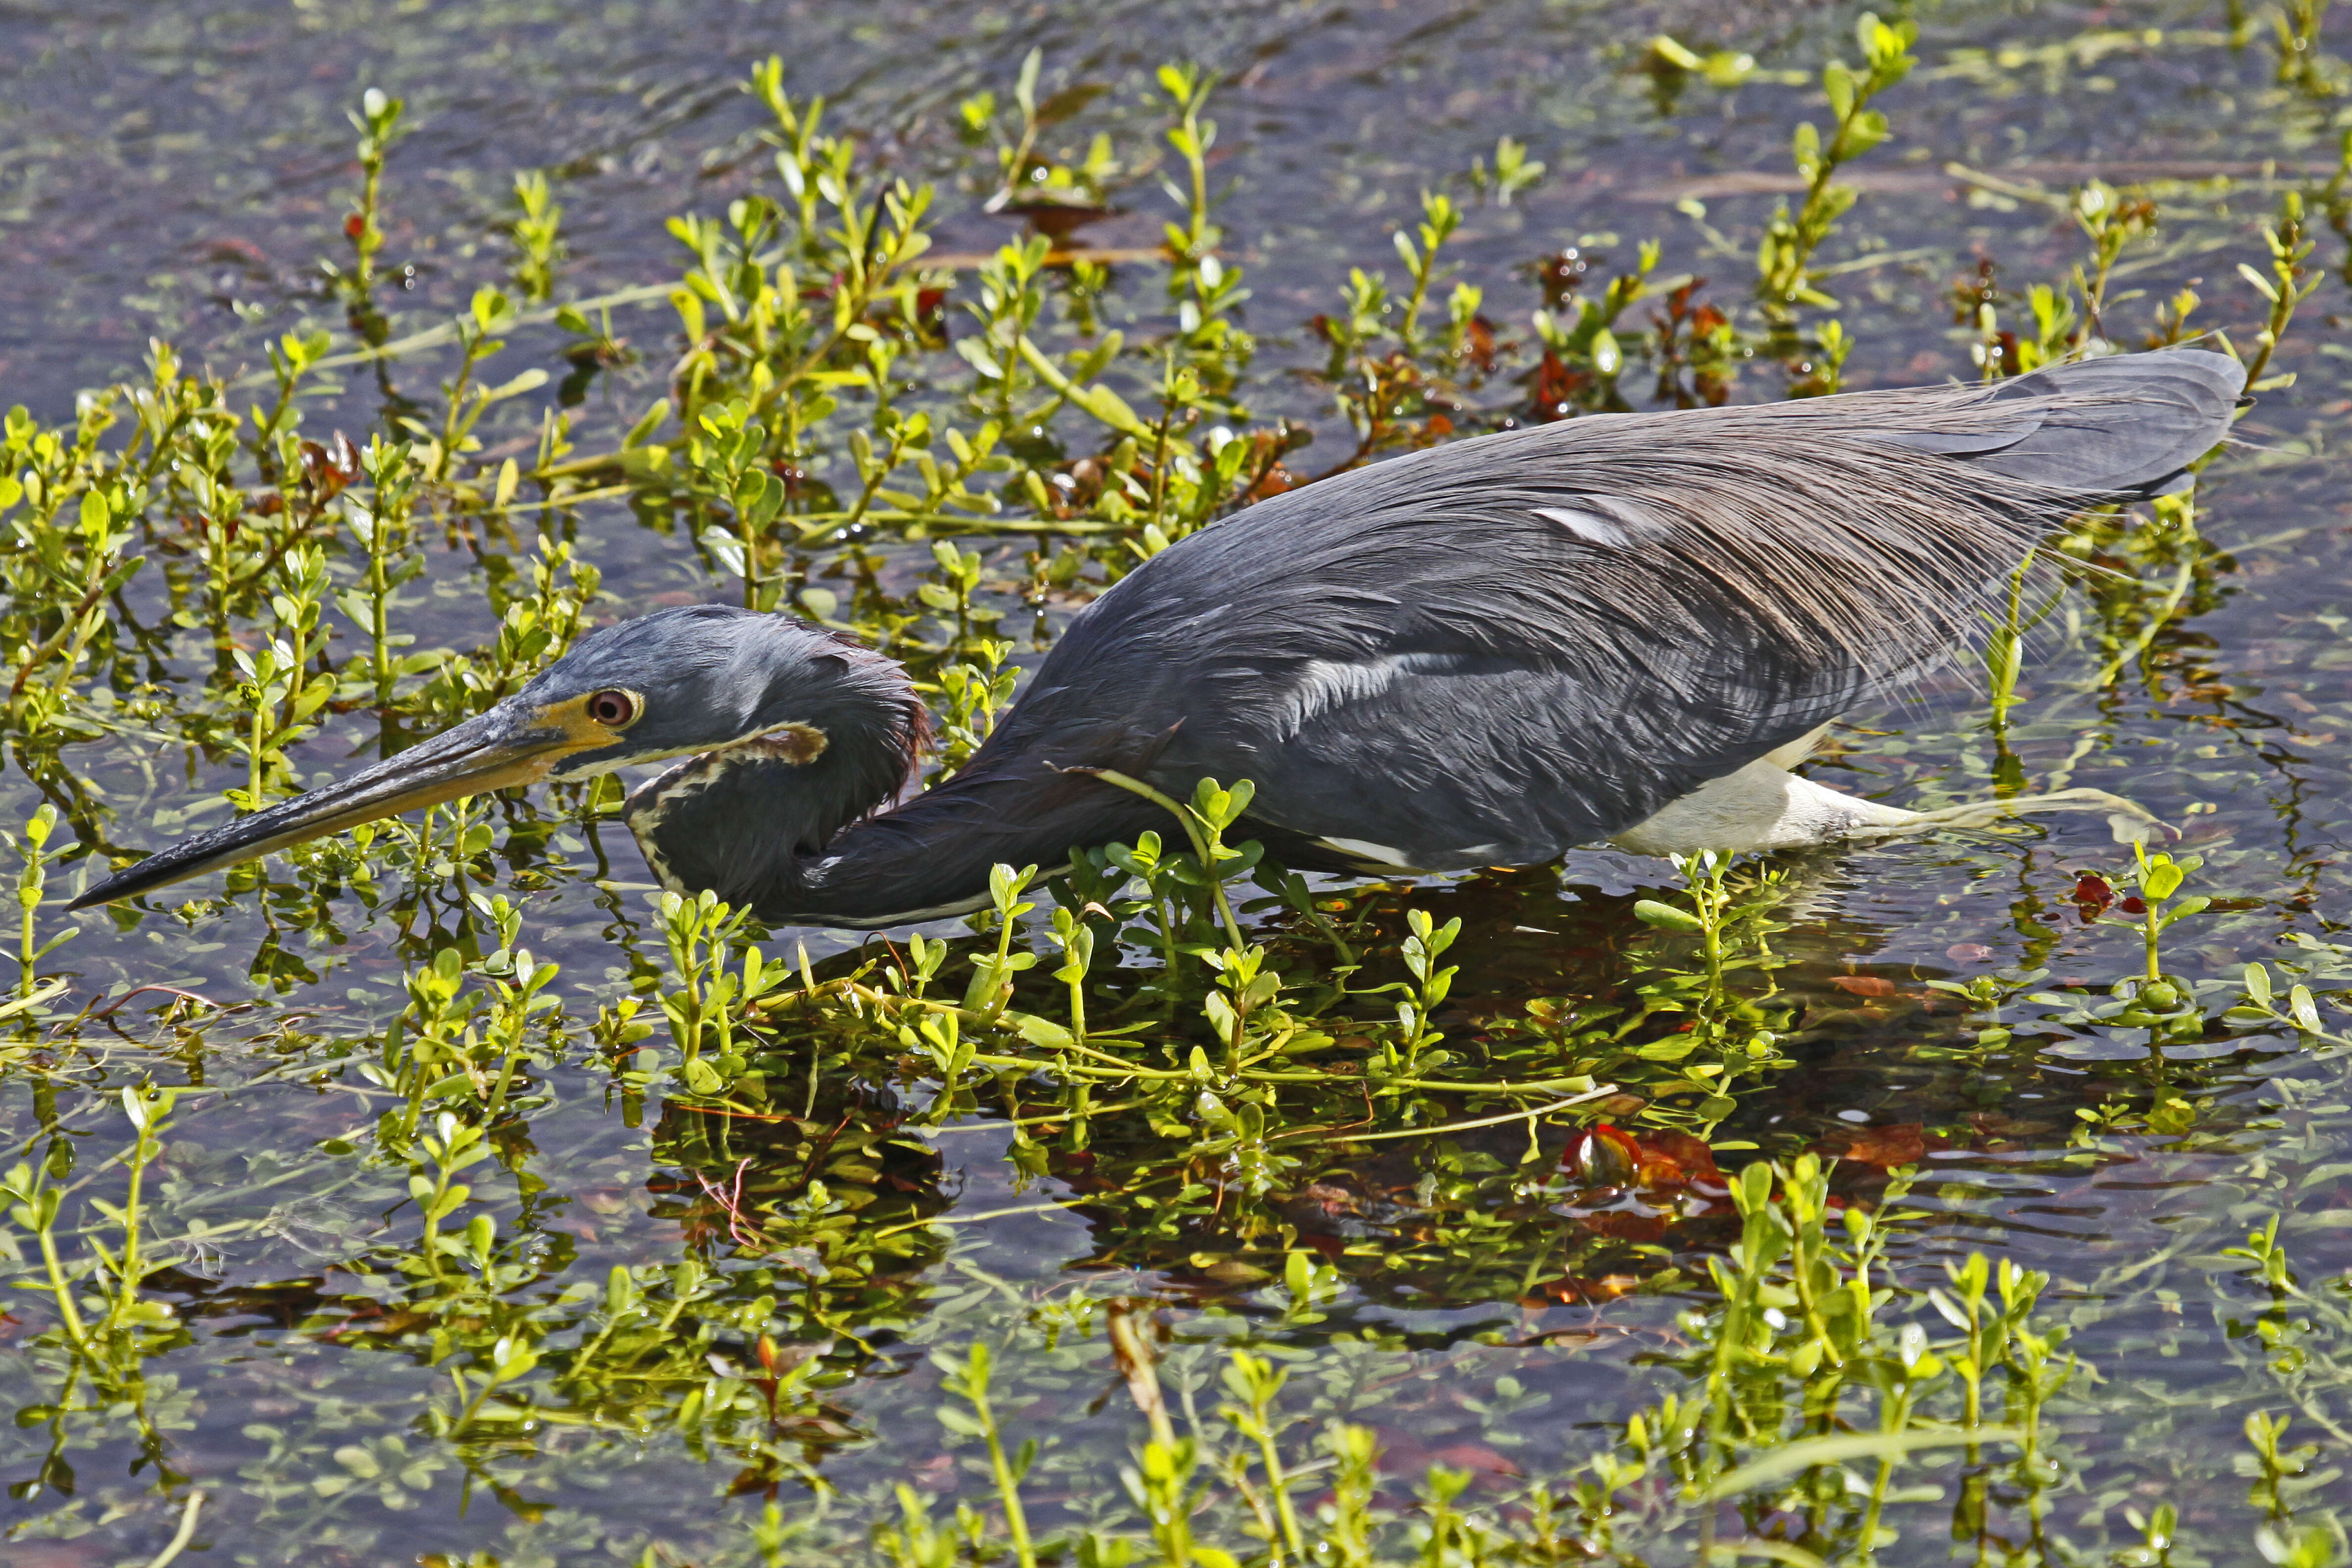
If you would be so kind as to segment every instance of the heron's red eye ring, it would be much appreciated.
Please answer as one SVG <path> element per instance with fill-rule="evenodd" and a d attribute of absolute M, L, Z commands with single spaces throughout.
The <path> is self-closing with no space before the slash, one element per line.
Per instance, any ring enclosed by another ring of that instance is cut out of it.
<path fill-rule="evenodd" d="M 622 689 L 607 689 L 593 694 L 586 700 L 585 710 L 589 718 L 609 730 L 623 730 L 635 720 L 639 710 L 637 699 L 631 693 Z"/>

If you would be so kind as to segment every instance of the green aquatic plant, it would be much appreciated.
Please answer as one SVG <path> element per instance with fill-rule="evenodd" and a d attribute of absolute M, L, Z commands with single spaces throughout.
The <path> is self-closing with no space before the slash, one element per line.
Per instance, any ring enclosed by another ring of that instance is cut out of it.
<path fill-rule="evenodd" d="M 560 229 L 564 208 L 553 200 L 551 185 L 543 171 L 517 173 L 513 184 L 519 211 L 510 228 L 517 255 L 510 276 L 524 303 L 540 304 L 551 298 L 564 249 Z"/>
<path fill-rule="evenodd" d="M 171 1268 L 171 1256 L 151 1238 L 147 1184 L 165 1148 L 163 1136 L 182 1090 L 148 1085 L 123 1088 L 114 1100 L 132 1131 L 121 1158 L 123 1178 L 119 1202 L 91 1195 L 72 1216 L 64 1205 L 73 1161 L 55 1139 L 45 1160 L 17 1162 L 0 1184 L 0 1217 L 36 1246 L 38 1263 L 28 1265 L 8 1230 L 0 1230 L 16 1289 L 44 1293 L 55 1310 L 55 1324 L 26 1347 L 46 1398 L 17 1409 L 19 1427 L 47 1427 L 49 1441 L 30 1490 L 70 1492 L 76 1484 L 67 1455 L 77 1427 L 94 1430 L 125 1418 L 139 1434 L 142 1464 L 152 1466 L 167 1485 L 184 1480 L 169 1460 L 170 1442 L 156 1406 L 169 1401 L 175 1381 L 169 1373 L 147 1372 L 145 1363 L 185 1342 L 187 1331 L 169 1302 L 147 1292 L 148 1280 Z M 82 1244 L 79 1257 L 68 1249 L 76 1238 Z"/>
<path fill-rule="evenodd" d="M 59 821 L 56 806 L 45 803 L 26 821 L 18 834 L 0 834 L 22 862 L 16 879 L 16 900 L 19 906 L 16 960 L 19 971 L 15 994 L 19 1013 L 29 1007 L 44 990 L 54 992 L 56 985 L 43 986 L 37 971 L 40 962 L 79 934 L 79 927 L 69 927 L 43 940 L 37 914 L 44 901 L 51 866 L 64 855 L 64 847 L 49 847 Z"/>
<path fill-rule="evenodd" d="M 2239 274 L 2269 303 L 2270 310 L 2255 337 L 2255 353 L 2247 363 L 2248 389 L 2257 392 L 2292 385 L 2292 380 L 2264 374 L 2299 306 L 2319 289 L 2325 278 L 2305 266 L 2317 242 L 2305 235 L 2305 203 L 2301 192 L 2291 190 L 2282 195 L 2276 218 L 2263 226 L 2263 235 L 2269 252 L 2269 266 L 2261 269 L 2240 262 Z"/>
<path fill-rule="evenodd" d="M 688 1089 L 712 1094 L 739 1079 L 749 1061 L 737 1037 L 761 1000 L 792 979 L 791 966 L 780 959 L 767 960 L 757 946 L 741 942 L 749 917 L 706 890 L 690 898 L 673 892 L 661 894 L 657 906 L 661 934 L 669 954 L 677 986 L 661 994 L 660 1005 L 682 1058 L 677 1069 Z"/>
<path fill-rule="evenodd" d="M 497 334 L 513 331 L 518 314 L 507 295 L 488 284 L 476 291 L 467 310 L 454 320 L 455 334 L 461 354 L 456 372 L 443 385 L 444 415 L 438 429 L 418 423 L 407 426 L 418 440 L 418 460 L 426 479 L 447 484 L 457 477 L 458 460 L 482 447 L 473 433 L 486 414 L 496 405 L 536 390 L 551 379 L 544 368 L 530 367 L 497 385 L 481 384 L 477 373 L 486 362 L 504 350 L 507 342 Z M 510 496 L 517 470 L 504 466 L 492 482 L 492 501 L 502 506 Z"/>
<path fill-rule="evenodd" d="M 383 181 L 388 150 L 406 132 L 402 124 L 405 101 L 372 87 L 363 93 L 359 110 L 350 117 L 361 134 L 356 152 L 362 182 L 352 210 L 341 226 L 351 247 L 352 263 L 347 272 L 327 262 L 329 276 L 344 300 L 351 327 L 369 346 L 382 346 L 389 337 L 389 321 L 374 301 L 378 258 L 384 246 Z M 281 400 L 288 385 L 281 382 Z"/>
<path fill-rule="evenodd" d="M 330 593 L 324 553 L 312 546 L 296 545 L 286 552 L 269 599 L 271 624 L 268 641 L 256 649 L 236 648 L 231 658 L 243 679 L 236 693 L 246 708 L 236 743 L 247 766 L 247 783 L 243 791 L 229 791 L 231 801 L 245 812 L 259 811 L 278 794 L 289 793 L 288 748 L 311 733 L 310 721 L 333 696 L 335 675 L 314 666 L 325 640 L 320 615 Z"/>
<path fill-rule="evenodd" d="M 131 581 L 145 562 L 125 552 L 134 534 L 117 512 L 132 503 L 129 494 L 91 488 L 81 492 L 71 527 L 58 515 L 42 528 L 27 519 L 16 526 L 20 544 L 17 593 L 43 601 L 57 623 L 55 631 L 24 647 L 9 687 L 8 710 L 16 727 L 28 734 L 58 728 L 65 719 L 68 700 L 93 640 L 111 629 L 104 602 Z M 27 498 L 26 486 L 12 479 L 0 492 L 2 499 L 13 489 L 19 500 Z"/>
<path fill-rule="evenodd" d="M 2270 17 L 2277 57 L 2276 80 L 2282 85 L 2292 86 L 2313 99 L 2326 100 L 2345 91 L 2340 64 L 2324 54 L 2321 35 L 2329 0 L 2284 0 L 2273 9 Z"/>
<path fill-rule="evenodd" d="M 342 512 L 366 560 L 358 583 L 335 594 L 336 607 L 366 632 L 369 647 L 344 665 L 345 684 L 362 689 L 373 700 L 379 715 L 388 720 L 398 701 L 401 679 L 436 668 L 441 661 L 434 654 L 403 652 L 416 642 L 415 634 L 394 630 L 395 619 L 406 606 L 399 591 L 425 573 L 426 561 L 414 547 L 413 510 L 417 479 L 412 450 L 407 443 L 389 443 L 378 437 L 361 458 L 373 489 L 369 501 L 347 498 Z"/>
<path fill-rule="evenodd" d="M 1874 99 L 1906 78 L 1917 63 L 1908 50 L 1918 36 L 1916 25 L 1906 20 L 1887 23 L 1866 12 L 1856 22 L 1855 37 L 1864 63 L 1860 71 L 1835 60 L 1822 68 L 1822 83 L 1833 120 L 1826 137 L 1810 121 L 1799 125 L 1792 140 L 1792 161 L 1806 187 L 1793 213 L 1784 205 L 1769 224 L 1757 253 L 1757 297 L 1775 337 L 1787 338 L 1793 333 L 1801 307 L 1835 307 L 1837 301 L 1816 288 L 1810 270 L 1815 252 L 1856 200 L 1855 191 L 1834 181 L 1840 167 L 1886 141 L 1892 131 L 1883 111 L 1869 106 Z"/>
<path fill-rule="evenodd" d="M 2142 841 L 2134 844 L 2140 899 L 2145 907 L 2141 920 L 2130 927 L 2143 937 L 2145 965 L 2139 994 L 2149 1007 L 2163 1011 L 2179 1000 L 2179 988 L 2166 979 L 2161 968 L 2159 949 L 2162 933 L 2177 921 L 2203 912 L 2212 902 L 2207 896 L 2196 895 L 2172 902 L 2188 877 L 2202 865 L 2201 857 L 2190 856 L 2177 859 L 2164 851 L 2150 855 Z"/>

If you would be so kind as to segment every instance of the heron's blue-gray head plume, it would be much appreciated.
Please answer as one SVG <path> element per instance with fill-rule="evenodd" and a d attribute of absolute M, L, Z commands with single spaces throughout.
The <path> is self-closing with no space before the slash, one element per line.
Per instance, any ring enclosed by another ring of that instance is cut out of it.
<path fill-rule="evenodd" d="M 179 843 L 98 884 L 74 901 L 76 909 L 127 898 L 353 826 L 465 795 L 543 782 L 584 779 L 622 767 L 689 756 L 693 759 L 633 795 L 627 816 L 656 871 L 669 885 L 734 887 L 743 868 L 821 847 L 840 828 L 895 797 L 908 781 L 929 731 L 924 708 L 898 664 L 790 616 L 698 605 L 661 611 L 592 632 L 519 692 L 481 715 L 352 776 Z M 736 874 L 701 878 L 695 869 L 706 861 Z"/>

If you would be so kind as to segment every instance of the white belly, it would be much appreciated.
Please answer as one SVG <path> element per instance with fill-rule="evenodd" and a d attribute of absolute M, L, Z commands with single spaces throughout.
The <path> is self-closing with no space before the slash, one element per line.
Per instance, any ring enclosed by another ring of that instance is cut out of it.
<path fill-rule="evenodd" d="M 1730 853 L 1803 848 L 1837 841 L 1861 828 L 1899 826 L 1916 820 L 1917 814 L 1851 796 L 1790 773 L 1768 757 L 1706 784 L 1610 840 L 1616 847 L 1644 856 L 1691 855 L 1706 850 Z"/>

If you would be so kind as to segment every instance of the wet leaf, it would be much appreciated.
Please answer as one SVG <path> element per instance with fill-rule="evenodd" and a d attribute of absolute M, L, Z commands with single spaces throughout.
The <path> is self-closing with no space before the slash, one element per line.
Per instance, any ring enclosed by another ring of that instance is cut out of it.
<path fill-rule="evenodd" d="M 1875 999 L 1891 997 L 1898 994 L 1898 987 L 1893 980 L 1874 975 L 1840 975 L 1831 977 L 1831 984 L 1853 995 Z"/>
<path fill-rule="evenodd" d="M 1919 1163 L 1931 1147 L 1920 1123 L 1871 1125 L 1853 1131 L 1842 1138 L 1824 1142 L 1823 1151 L 1844 1162 L 1870 1165 L 1882 1169 Z"/>
<path fill-rule="evenodd" d="M 1680 1186 L 1701 1183 L 1721 1185 L 1724 1180 L 1707 1142 L 1692 1135 L 1669 1130 L 1635 1133 L 1604 1122 L 1589 1129 L 1571 1142 L 1561 1163 L 1591 1184 L 1643 1187 Z"/>

